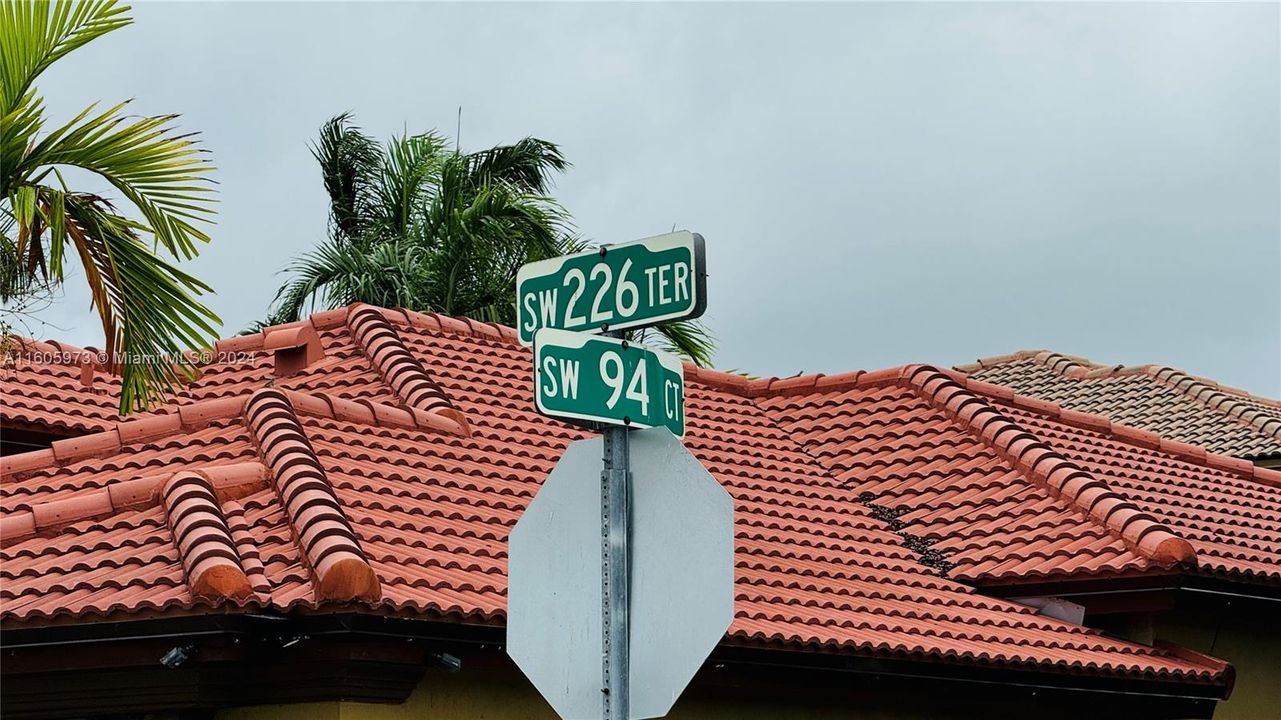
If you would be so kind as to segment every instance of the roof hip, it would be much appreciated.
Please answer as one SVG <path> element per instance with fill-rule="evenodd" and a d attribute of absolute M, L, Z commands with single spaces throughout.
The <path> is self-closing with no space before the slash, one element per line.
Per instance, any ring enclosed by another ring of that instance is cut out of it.
<path fill-rule="evenodd" d="M 194 596 L 216 599 L 226 598 L 240 600 L 248 599 L 253 592 L 212 483 L 209 478 L 198 472 L 185 471 L 174 474 L 160 490 L 161 503 Z"/>
<path fill-rule="evenodd" d="M 406 346 L 394 327 L 379 309 L 368 305 L 359 304 L 348 307 L 347 326 L 383 379 L 407 406 L 426 412 L 438 414 L 455 421 L 466 429 L 466 416 L 455 407 L 445 391 L 431 377 Z"/>
<path fill-rule="evenodd" d="M 1104 480 L 1096 477 L 1061 454 L 1039 438 L 998 411 L 988 400 L 973 392 L 947 374 L 931 366 L 908 366 L 901 376 L 904 385 L 913 389 L 929 402 L 965 427 L 1023 473 L 1030 480 L 1066 502 L 1105 528 L 1133 550 L 1159 564 L 1194 564 L 1197 556 L 1190 543 L 1111 488 Z"/>
<path fill-rule="evenodd" d="M 340 503 L 300 423 L 288 396 L 282 391 L 268 388 L 254 392 L 246 406 L 246 420 L 271 471 L 273 486 L 280 497 L 297 545 L 303 550 L 308 564 L 317 577 L 316 594 L 319 599 L 342 600 L 360 599 L 372 602 L 381 598 L 380 584 Z"/>

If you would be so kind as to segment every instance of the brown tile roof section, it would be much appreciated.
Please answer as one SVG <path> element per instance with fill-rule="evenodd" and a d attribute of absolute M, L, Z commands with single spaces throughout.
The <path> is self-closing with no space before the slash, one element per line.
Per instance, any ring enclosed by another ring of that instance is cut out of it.
<path fill-rule="evenodd" d="M 1249 394 L 1166 366 L 1146 365 L 1128 367 L 1099 365 L 1086 359 L 1045 351 L 1027 351 L 989 358 L 955 368 L 978 379 L 1012 388 L 1016 392 L 1049 400 L 1077 410 L 1103 415 L 1122 423 L 1156 432 L 1167 438 L 1204 447 L 1212 452 L 1250 459 L 1281 456 L 1281 402 Z"/>
<path fill-rule="evenodd" d="M 374 368 L 343 313 L 312 318 L 326 357 L 284 378 L 272 379 L 272 350 L 235 338 L 255 356 L 247 363 L 209 369 L 173 414 L 121 422 L 109 432 L 4 460 L 0 497 L 1 556 L 0 619 L 5 625 L 126 618 L 141 613 L 199 611 L 206 606 L 296 608 L 355 606 L 369 612 L 483 623 L 502 622 L 507 534 L 567 443 L 585 433 L 534 413 L 529 395 L 529 351 L 516 344 L 509 330 L 413 313 L 382 311 L 406 348 L 467 422 L 369 398 L 400 400 Z M 731 493 L 736 508 L 736 615 L 728 642 L 1044 671 L 1170 678 L 1226 686 L 1231 669 L 1218 661 L 1137 645 L 1043 616 L 1022 605 L 987 597 L 937 571 L 843 479 L 784 432 L 761 398 L 746 397 L 747 382 L 689 367 L 687 446 Z M 183 473 L 207 476 L 226 525 L 207 539 L 223 550 L 229 538 L 253 594 L 221 600 L 193 592 L 200 565 L 186 560 L 166 511 L 144 491 Z M 344 579 L 338 592 L 325 590 L 328 564 L 338 558 L 370 567 L 378 585 Z M 1141 550 L 1157 532 L 1113 507 L 1114 524 Z M 918 394 L 897 370 L 859 375 L 876 388 Z M 798 398 L 819 384 L 776 380 L 777 398 Z M 230 465 L 253 482 L 230 485 L 216 474 Z M 974 438 L 971 430 L 933 409 L 955 436 Z M 86 497 L 96 498 L 92 508 L 71 510 Z"/>

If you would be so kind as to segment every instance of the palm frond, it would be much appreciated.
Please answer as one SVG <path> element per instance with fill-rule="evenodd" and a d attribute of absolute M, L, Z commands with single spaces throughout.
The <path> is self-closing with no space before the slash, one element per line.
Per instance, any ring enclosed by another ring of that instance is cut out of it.
<path fill-rule="evenodd" d="M 0 5 L 0 99 L 6 111 L 16 107 L 38 77 L 54 62 L 96 38 L 132 23 L 132 19 L 126 15 L 130 7 L 117 4 L 116 0 L 49 1 L 45 0 L 9 0 Z"/>
<path fill-rule="evenodd" d="M 504 145 L 468 154 L 466 158 L 473 182 L 477 186 L 496 181 L 511 183 L 525 190 L 544 195 L 550 190 L 552 174 L 562 172 L 570 167 L 556 144 L 536 138 L 528 137 L 512 145 Z"/>
<path fill-rule="evenodd" d="M 0 4 L 0 225 L 3 229 L 0 245 L 0 297 L 20 299 L 64 283 L 64 260 L 70 250 L 79 260 L 104 332 L 111 368 L 122 372 L 121 412 L 149 405 L 191 372 L 183 351 L 207 346 L 216 335 L 217 316 L 196 299 L 211 289 L 156 254 L 161 245 L 169 255 L 191 258 L 196 254 L 196 242 L 210 239 L 196 224 L 209 221 L 213 207 L 209 165 L 191 134 L 180 133 L 172 115 L 137 118 L 124 115 L 125 102 L 101 111 L 91 104 L 72 120 L 44 134 L 44 104 L 32 85 L 42 72 L 63 56 L 104 34 L 131 23 L 127 7 L 110 0 L 10 2 Z M 102 196 L 69 191 L 58 170 L 62 166 L 76 166 L 105 178 L 138 212 L 142 220 L 130 220 Z"/>
<path fill-rule="evenodd" d="M 22 176 L 6 170 L 19 167 L 42 127 L 44 122 L 42 101 L 34 92 L 27 92 L 14 106 L 7 106 L 0 114 L 0 177 L 0 197 L 9 197 L 13 189 L 13 185 Z M 0 31 L 0 39 L 5 34 Z"/>
<path fill-rule="evenodd" d="M 331 235 L 337 242 L 356 242 L 365 235 L 370 217 L 375 207 L 374 188 L 382 156 L 376 142 L 365 134 L 352 122 L 350 114 L 344 113 L 331 119 L 322 126 L 319 139 L 311 146 L 313 155 L 321 166 L 323 183 L 330 198 Z"/>
<path fill-rule="evenodd" d="M 420 213 L 423 203 L 428 202 L 434 185 L 433 181 L 442 162 L 447 144 L 444 138 L 432 132 L 416 135 L 393 138 L 387 145 L 381 165 L 376 189 L 377 199 L 374 219 L 378 224 L 378 232 L 387 237 L 403 237 L 413 230 L 416 213 Z"/>
<path fill-rule="evenodd" d="M 184 358 L 183 350 L 208 346 L 216 336 L 217 316 L 194 299 L 211 288 L 156 256 L 138 236 L 148 228 L 115 214 L 102 198 L 84 193 L 65 194 L 65 229 L 81 261 L 91 288 L 94 306 L 99 310 L 112 371 L 124 367 L 120 403 L 122 412 L 146 406 L 172 391 L 176 383 L 191 376 L 192 367 Z"/>
<path fill-rule="evenodd" d="M 385 242 L 371 247 L 330 241 L 296 259 L 286 270 L 294 277 L 279 290 L 265 325 L 272 325 L 300 320 L 308 311 L 341 307 L 358 301 L 388 307 L 414 307 L 424 294 L 418 289 L 422 279 L 415 248 L 400 241 Z M 414 309 L 438 310 L 438 307 L 418 307 Z"/>
<path fill-rule="evenodd" d="M 638 343 L 652 345 L 660 349 L 676 354 L 702 367 L 710 366 L 715 348 L 715 339 L 703 323 L 697 320 L 686 320 L 662 325 L 638 331 L 634 336 Z"/>
<path fill-rule="evenodd" d="M 209 221 L 213 212 L 212 183 L 207 174 L 213 169 L 194 139 L 194 133 L 181 134 L 173 124 L 174 115 L 129 119 L 122 114 L 126 101 L 94 116 L 92 105 L 76 118 L 42 138 L 10 173 L 28 177 L 43 167 L 64 165 L 78 167 L 103 177 L 139 210 L 146 219 L 148 232 L 169 252 L 189 259 L 197 255 L 196 240 L 207 242 L 210 237 L 192 223 Z"/>

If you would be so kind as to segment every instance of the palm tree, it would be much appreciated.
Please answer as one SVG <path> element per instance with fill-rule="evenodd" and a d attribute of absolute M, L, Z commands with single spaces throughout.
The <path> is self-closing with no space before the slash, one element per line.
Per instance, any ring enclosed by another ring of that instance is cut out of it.
<path fill-rule="evenodd" d="M 584 244 L 572 234 L 569 216 L 548 194 L 553 174 L 569 167 L 556 145 L 536 138 L 465 154 L 434 133 L 394 137 L 384 148 L 360 131 L 345 113 L 326 122 L 313 149 L 330 199 L 330 238 L 313 251 L 298 258 L 287 268 L 294 275 L 278 292 L 266 325 L 298 320 L 308 309 L 333 308 L 356 302 L 467 316 L 491 322 L 516 323 L 515 275 L 522 264 L 579 250 Z M 713 345 L 704 327 L 690 322 L 665 325 L 656 332 L 667 347 L 703 365 L 709 361 Z"/>
<path fill-rule="evenodd" d="M 212 216 L 211 184 L 206 174 L 212 169 L 190 135 L 177 132 L 173 115 L 140 118 L 123 114 L 127 101 L 102 111 L 92 104 L 69 122 L 46 132 L 43 102 L 32 85 L 56 61 L 85 44 L 131 23 L 127 7 L 110 0 L 89 0 L 80 3 L 39 1 L 4 3 L 0 10 L 0 255 L 0 299 L 9 304 L 64 284 L 68 250 L 78 258 L 104 331 L 109 369 L 122 372 L 121 413 L 144 406 L 162 397 L 193 370 L 182 351 L 207 346 L 216 336 L 217 316 L 194 298 L 211 288 L 178 269 L 156 251 L 188 260 L 197 254 L 197 243 L 210 240 L 196 225 Z M 66 167 L 93 174 L 111 184 L 133 211 L 128 217 L 106 196 L 71 189 L 62 174 Z"/>

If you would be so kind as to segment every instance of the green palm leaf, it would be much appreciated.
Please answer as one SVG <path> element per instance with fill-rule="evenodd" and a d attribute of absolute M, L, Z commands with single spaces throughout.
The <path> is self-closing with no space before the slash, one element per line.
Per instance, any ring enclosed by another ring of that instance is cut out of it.
<path fill-rule="evenodd" d="M 450 151 L 444 139 L 433 133 L 394 138 L 381 149 L 344 114 L 326 122 L 313 149 L 331 200 L 331 235 L 328 241 L 298 259 L 285 270 L 292 276 L 278 293 L 267 323 L 298 321 L 307 310 L 339 307 L 358 301 L 385 306 L 460 315 L 511 325 L 516 321 L 515 276 L 524 263 L 578 251 L 585 246 L 574 234 L 568 213 L 548 195 L 554 175 L 570 167 L 557 145 L 535 137 L 473 153 Z M 663 346 L 701 364 L 709 363 L 714 341 L 700 323 L 673 323 L 649 332 Z"/>
<path fill-rule="evenodd" d="M 0 3 L 0 102 L 0 281 L 0 299 L 7 301 L 65 282 L 65 256 L 72 253 L 80 262 L 103 328 L 111 368 L 122 371 L 121 412 L 144 406 L 161 398 L 192 371 L 183 352 L 205 346 L 216 337 L 217 316 L 195 298 L 211 289 L 158 255 L 157 248 L 189 260 L 197 254 L 197 243 L 210 240 L 202 227 L 213 215 L 211 167 L 192 135 L 179 132 L 173 115 L 137 118 L 124 115 L 125 102 L 100 111 L 92 104 L 76 117 L 46 133 L 43 103 L 33 87 L 38 76 L 58 59 L 98 37 L 131 23 L 127 7 L 110 0 Z M 103 197 L 69 190 L 59 171 L 60 167 L 76 167 L 104 178 L 141 218 L 131 220 Z"/>
<path fill-rule="evenodd" d="M 321 166 L 323 182 L 330 199 L 330 228 L 333 238 L 339 242 L 356 242 L 364 235 L 376 205 L 374 190 L 381 154 L 376 143 L 351 122 L 349 114 L 342 114 L 332 119 L 322 127 L 318 141 L 312 147 L 313 155 Z"/>

